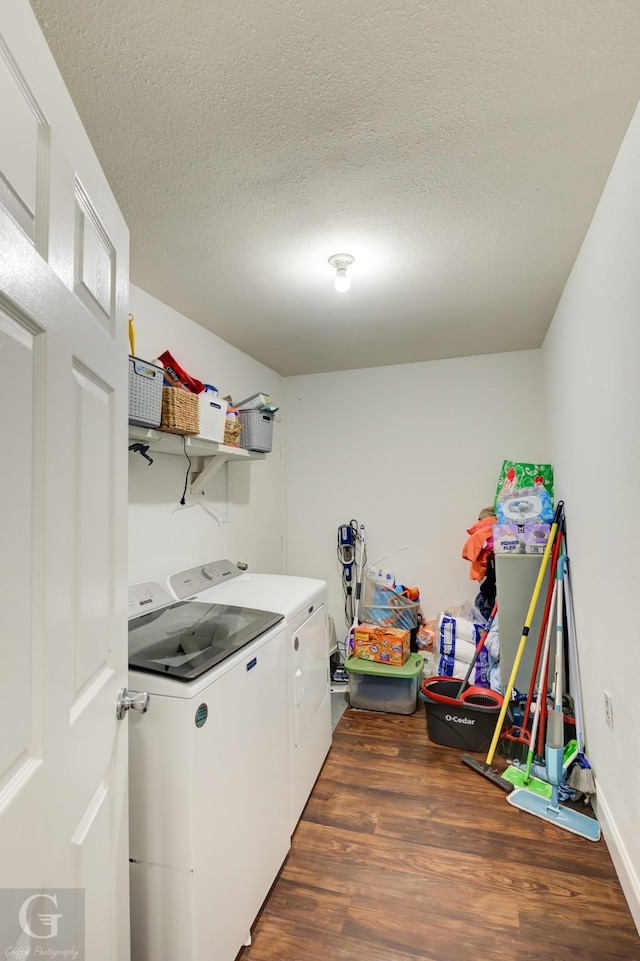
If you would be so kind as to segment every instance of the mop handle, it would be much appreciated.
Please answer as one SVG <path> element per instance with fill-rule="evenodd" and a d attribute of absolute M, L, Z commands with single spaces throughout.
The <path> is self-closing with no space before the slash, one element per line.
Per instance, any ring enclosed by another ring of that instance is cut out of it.
<path fill-rule="evenodd" d="M 545 678 L 543 683 L 545 695 L 541 705 L 541 715 L 538 733 L 538 743 L 536 748 L 538 755 L 543 756 L 545 752 L 546 734 L 546 723 L 548 714 L 547 699 L 546 694 L 549 689 L 549 679 L 550 657 L 547 665 Z M 565 517 L 563 516 L 560 523 L 552 557 L 553 570 L 557 570 L 557 562 L 565 540 Z M 556 576 L 550 576 L 550 586 L 552 581 L 555 588 Z M 551 619 L 551 610 L 549 616 Z"/>
<path fill-rule="evenodd" d="M 550 620 L 550 614 L 555 597 L 553 593 L 555 586 L 555 578 L 550 578 L 543 611 L 533 667 L 521 726 L 522 730 L 526 732 L 530 715 L 533 696 L 539 669 L 542 644 L 547 625 Z M 551 568 L 555 571 L 562 544 L 562 539 L 561 535 L 562 525 L 560 524 L 551 555 Z M 531 738 L 530 743 L 535 743 L 535 739 Z M 546 692 L 546 678 L 544 684 Z"/>
<path fill-rule="evenodd" d="M 558 559 L 556 571 L 557 599 L 556 651 L 555 690 L 555 698 L 554 711 L 562 713 L 563 688 L 564 631 L 563 610 L 563 576 L 567 557 L 564 553 Z"/>
<path fill-rule="evenodd" d="M 560 501 L 557 506 L 549 537 L 542 560 L 525 620 L 520 640 L 510 676 L 505 691 L 505 695 L 500 713 L 498 717 L 486 761 L 488 765 L 492 763 L 506 714 L 511 698 L 516 676 L 520 665 L 529 632 L 547 568 L 558 528 L 563 514 L 564 502 Z"/>
<path fill-rule="evenodd" d="M 567 562 L 564 573 L 569 649 L 571 690 L 574 702 L 574 710 L 576 725 L 576 735 L 579 753 L 584 754 L 583 714 L 580 677 L 575 626 L 575 618 L 573 608 L 573 599 L 569 571 Z"/>
<path fill-rule="evenodd" d="M 472 671 L 474 667 L 495 619 L 498 607 L 496 601 L 491 612 L 489 619 L 479 640 L 472 659 L 461 685 L 456 695 L 458 700 L 468 685 L 469 679 Z"/>
<path fill-rule="evenodd" d="M 531 771 L 535 744 L 541 712 L 542 699 L 546 699 L 546 677 L 547 673 L 550 649 L 550 643 L 552 624 L 549 616 L 546 626 L 539 680 L 537 684 L 537 694 L 534 711 L 534 716 L 531 734 L 529 751 L 527 757 L 525 773 L 525 777 L 528 781 Z M 554 580 L 551 602 L 552 607 L 556 598 L 556 581 Z"/>

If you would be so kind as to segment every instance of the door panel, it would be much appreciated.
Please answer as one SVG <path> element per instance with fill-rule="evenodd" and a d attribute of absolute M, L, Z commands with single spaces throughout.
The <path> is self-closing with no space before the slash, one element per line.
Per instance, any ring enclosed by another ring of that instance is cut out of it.
<path fill-rule="evenodd" d="M 116 722 L 115 707 L 118 689 L 126 685 L 126 524 L 128 231 L 26 0 L 4 0 L 0 10 L 0 371 L 3 387 L 0 421 L 5 453 L 0 480 L 0 583 L 2 587 L 3 630 L 0 634 L 0 725 L 0 888 L 84 889 L 86 911 L 86 943 L 82 957 L 119 961 L 128 959 L 127 722 Z"/>
<path fill-rule="evenodd" d="M 320 706 L 327 695 L 327 646 L 326 611 L 323 604 L 294 632 L 293 641 L 294 649 L 293 666 L 294 688 L 294 741 L 296 748 L 301 744 Z M 297 652 L 295 648 L 296 638 L 298 642 Z"/>
<path fill-rule="evenodd" d="M 111 807 L 112 796 L 107 785 L 101 781 L 70 840 L 77 850 L 78 878 L 80 885 L 85 891 L 85 912 L 86 954 L 87 958 L 113 957 L 115 931 L 106 926 L 103 905 L 110 902 L 109 884 L 112 874 L 113 852 L 113 839 L 111 835 L 112 812 Z"/>
<path fill-rule="evenodd" d="M 102 671 L 107 669 L 109 646 L 109 612 L 110 604 L 109 573 L 112 563 L 109 527 L 113 507 L 110 494 L 110 462 L 113 457 L 112 426 L 113 392 L 74 361 L 76 423 L 74 461 L 77 489 L 74 520 L 76 551 L 77 616 L 75 638 L 76 682 L 76 697 Z M 91 484 L 82 483 L 82 477 L 91 477 Z M 103 545 L 102 550 L 96 551 L 95 544 Z"/>
<path fill-rule="evenodd" d="M 0 201 L 30 238 L 35 240 L 35 223 L 37 203 L 39 149 L 41 130 L 44 126 L 44 118 L 30 91 L 28 84 L 6 45 L 0 38 L 0 129 L 4 132 L 0 142 Z M 11 131 L 11 136 L 5 136 L 4 131 Z"/>
<path fill-rule="evenodd" d="M 76 206 L 75 259 L 75 292 L 95 318 L 112 335 L 113 331 L 114 289 L 114 271 L 115 251 L 97 212 L 82 185 L 77 182 L 75 188 Z"/>
<path fill-rule="evenodd" d="M 8 563 L 2 566 L 2 630 L 11 646 L 11 655 L 4 660 L 0 676 L 0 703 L 11 722 L 4 727 L 0 743 L 0 808 L 5 787 L 18 776 L 33 755 L 34 724 L 32 698 L 24 695 L 33 690 L 33 624 L 30 599 L 24 591 L 30 585 L 33 562 L 31 545 L 33 504 L 33 452 L 31 440 L 33 432 L 35 367 L 37 362 L 36 335 L 24 322 L 0 309 L 0 356 L 22 385 L 24 400 L 16 408 L 4 434 L 5 450 L 11 454 L 4 463 L 19 466 L 19 473 L 4 466 L 0 474 L 0 504 L 11 504 L 11 510 L 3 513 L 2 539 L 6 547 Z"/>

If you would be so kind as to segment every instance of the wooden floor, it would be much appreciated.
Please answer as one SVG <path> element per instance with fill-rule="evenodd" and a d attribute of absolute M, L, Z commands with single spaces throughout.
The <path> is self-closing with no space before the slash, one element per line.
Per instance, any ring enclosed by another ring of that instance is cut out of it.
<path fill-rule="evenodd" d="M 347 711 L 336 728 L 332 748 L 294 836 L 291 852 L 254 928 L 252 945 L 241 952 L 242 961 L 543 961 L 640 961 L 640 942 L 604 842 L 592 843 L 510 807 L 500 789 L 461 763 L 459 752 L 429 743 L 423 713 L 408 717 Z"/>

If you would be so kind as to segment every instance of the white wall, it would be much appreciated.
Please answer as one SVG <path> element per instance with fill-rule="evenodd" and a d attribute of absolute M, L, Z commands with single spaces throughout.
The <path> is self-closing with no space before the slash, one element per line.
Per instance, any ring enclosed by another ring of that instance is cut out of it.
<path fill-rule="evenodd" d="M 129 583 L 163 579 L 171 572 L 221 557 L 247 561 L 251 570 L 282 571 L 283 492 L 283 472 L 280 445 L 281 424 L 277 423 L 274 450 L 265 460 L 225 466 L 210 482 L 203 497 L 187 497 L 188 508 L 178 508 L 184 484 L 187 462 L 185 458 L 150 452 L 155 464 L 150 466 L 137 454 L 129 454 Z M 130 286 L 130 309 L 135 318 L 137 355 L 151 361 L 167 348 L 187 371 L 219 388 L 221 394 L 240 400 L 258 391 L 267 392 L 280 404 L 283 394 L 282 377 L 138 288 Z"/>
<path fill-rule="evenodd" d="M 633 119 L 560 302 L 543 347 L 550 436 L 558 490 L 566 502 L 569 546 L 573 575 L 583 692 L 586 704 L 587 755 L 597 774 L 599 815 L 635 920 L 640 930 L 640 765 L 640 725 L 638 721 L 638 692 L 640 688 L 640 632 L 638 610 L 640 575 L 640 373 L 640 114 Z M 614 731 L 604 724 L 603 690 L 613 697 Z"/>
<path fill-rule="evenodd" d="M 338 633 L 344 630 L 343 602 L 336 557 L 337 526 L 355 518 L 366 525 L 370 563 L 407 548 L 384 562 L 403 583 L 419 585 L 425 614 L 434 615 L 448 604 L 475 597 L 477 585 L 469 579 L 469 564 L 460 557 L 468 527 L 476 521 L 480 509 L 492 503 L 503 458 L 534 460 L 546 458 L 540 350 L 285 378 L 286 434 L 286 570 L 327 579 L 330 586 L 330 605 Z"/>

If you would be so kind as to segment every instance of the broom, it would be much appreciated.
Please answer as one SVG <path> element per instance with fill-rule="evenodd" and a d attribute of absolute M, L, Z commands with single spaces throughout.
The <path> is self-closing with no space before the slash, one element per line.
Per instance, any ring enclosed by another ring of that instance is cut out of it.
<path fill-rule="evenodd" d="M 587 796 L 595 793 L 596 787 L 593 771 L 584 753 L 584 738 L 582 705 L 577 644 L 571 587 L 570 581 L 568 559 L 565 565 L 563 578 L 565 587 L 568 640 L 570 684 L 573 696 L 576 727 L 576 737 L 578 744 L 578 753 L 567 782 L 569 786 Z"/>

